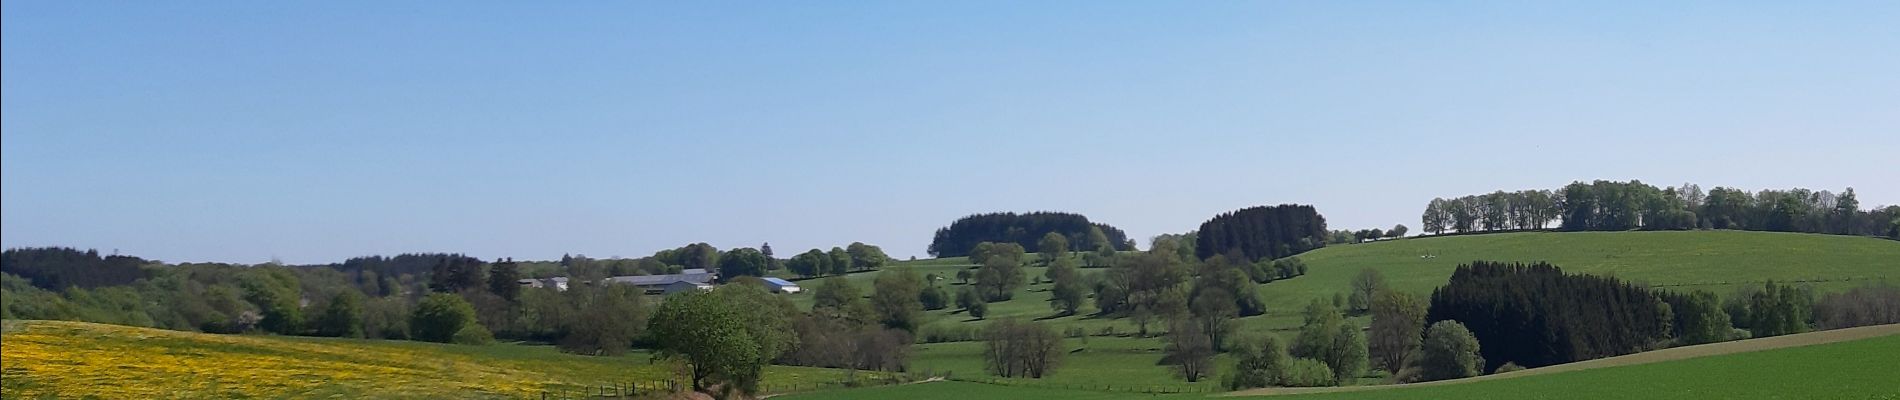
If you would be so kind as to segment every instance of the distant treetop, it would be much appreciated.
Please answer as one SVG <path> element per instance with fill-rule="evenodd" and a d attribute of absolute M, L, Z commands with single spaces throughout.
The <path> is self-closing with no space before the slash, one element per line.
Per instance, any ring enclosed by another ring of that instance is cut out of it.
<path fill-rule="evenodd" d="M 983 242 L 1016 243 L 1031 251 L 1041 252 L 1037 243 L 1049 233 L 1063 234 L 1071 251 L 1096 250 L 1087 246 L 1094 244 L 1106 245 L 1118 250 L 1133 250 L 1133 245 L 1122 230 L 1109 225 L 1091 222 L 1084 215 L 1056 212 L 1034 212 L 1022 214 L 1011 212 L 999 212 L 966 216 L 937 231 L 928 249 L 929 254 L 938 257 L 965 257 L 977 244 Z M 1090 228 L 1098 228 L 1108 243 L 1094 243 Z"/>

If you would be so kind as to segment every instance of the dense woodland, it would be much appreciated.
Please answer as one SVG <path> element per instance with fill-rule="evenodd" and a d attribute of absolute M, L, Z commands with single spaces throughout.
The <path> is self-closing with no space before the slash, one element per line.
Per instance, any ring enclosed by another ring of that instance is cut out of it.
<path fill-rule="evenodd" d="M 1718 186 L 1705 192 L 1696 183 L 1660 188 L 1637 181 L 1620 182 L 1599 180 L 1591 183 L 1575 182 L 1556 190 L 1505 191 L 1447 199 L 1432 199 L 1422 215 L 1423 230 L 1431 234 L 1547 229 L 1556 221 L 1560 230 L 1574 231 L 1672 230 L 1717 229 L 1818 233 L 1891 237 L 1900 239 L 1900 206 L 1887 206 L 1863 211 L 1852 187 L 1840 193 L 1802 189 L 1749 191 Z"/>
<path fill-rule="evenodd" d="M 1238 250 L 1249 262 L 1265 259 L 1271 260 L 1291 256 L 1322 247 L 1328 242 L 1329 235 L 1325 220 L 1312 206 L 1285 204 L 1277 206 L 1263 206 L 1246 208 L 1218 215 L 1200 225 L 1195 250 L 1197 256 L 1204 259 Z"/>
<path fill-rule="evenodd" d="M 1487 262 L 1476 262 L 1459 267 L 1452 275 L 1449 283 L 1433 292 L 1427 321 L 1457 320 L 1465 325 L 1482 344 L 1488 371 L 1510 361 L 1528 368 L 1632 353 L 1659 347 L 1669 337 L 1672 318 L 1665 303 L 1645 289 L 1612 278 L 1564 274 L 1559 268 L 1546 264 L 1507 264 Z"/>
<path fill-rule="evenodd" d="M 1107 224 L 1090 222 L 1084 215 L 1055 212 L 1034 212 L 1023 214 L 1001 212 L 966 216 L 955 221 L 948 226 L 937 230 L 927 252 L 934 257 L 960 257 L 969 255 L 979 243 L 1015 243 L 1030 251 L 1040 252 L 1039 241 L 1051 232 L 1064 236 L 1069 247 L 1066 251 L 1092 251 L 1104 246 L 1125 251 L 1134 249 L 1134 242 L 1128 239 L 1123 231 Z"/>

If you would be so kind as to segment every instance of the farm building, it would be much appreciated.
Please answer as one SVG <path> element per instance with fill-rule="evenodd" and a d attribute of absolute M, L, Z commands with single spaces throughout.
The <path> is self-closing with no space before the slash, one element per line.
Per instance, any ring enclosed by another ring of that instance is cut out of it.
<path fill-rule="evenodd" d="M 772 277 L 764 277 L 762 280 L 770 291 L 777 293 L 799 293 L 801 290 L 797 283 L 791 282 L 780 278 Z"/>
<path fill-rule="evenodd" d="M 661 287 L 661 293 L 668 294 L 697 290 L 711 290 L 715 287 L 708 283 L 699 283 L 684 281 L 675 281 Z M 649 293 L 653 290 L 649 288 Z"/>
<path fill-rule="evenodd" d="M 544 279 L 521 279 L 517 281 L 523 286 L 533 288 L 552 287 L 562 291 L 568 289 L 568 278 L 564 277 L 555 277 Z"/>
<path fill-rule="evenodd" d="M 669 286 L 677 282 L 682 282 L 709 287 L 716 278 L 716 274 L 707 271 L 703 269 L 688 269 L 679 274 L 623 276 L 607 278 L 604 282 L 614 284 L 622 284 L 633 285 L 643 289 L 649 293 L 673 293 Z"/>

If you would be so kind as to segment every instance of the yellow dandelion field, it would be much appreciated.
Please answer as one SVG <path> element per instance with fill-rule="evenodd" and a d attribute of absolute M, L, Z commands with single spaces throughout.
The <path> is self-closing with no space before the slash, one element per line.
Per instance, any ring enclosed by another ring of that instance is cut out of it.
<path fill-rule="evenodd" d="M 665 381 L 671 374 L 668 367 L 651 363 L 645 354 L 616 357 L 589 357 L 561 354 L 548 347 L 515 345 L 465 346 L 396 341 L 206 334 L 77 322 L 49 321 L 8 321 L 0 341 L 0 397 L 11 398 L 420 398 L 537 398 L 545 390 L 569 389 L 617 383 Z M 767 384 L 790 384 L 801 381 L 835 379 L 840 375 L 834 370 L 775 367 L 768 370 Z"/>

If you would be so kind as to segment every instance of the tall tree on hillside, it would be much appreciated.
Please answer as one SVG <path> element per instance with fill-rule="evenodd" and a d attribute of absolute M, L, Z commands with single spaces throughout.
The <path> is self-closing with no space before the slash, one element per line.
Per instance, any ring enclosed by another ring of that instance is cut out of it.
<path fill-rule="evenodd" d="M 767 260 L 767 270 L 777 270 L 783 267 L 780 260 L 775 257 L 773 250 L 768 242 L 761 244 L 760 251 Z"/>
<path fill-rule="evenodd" d="M 1396 375 L 1404 366 L 1405 360 L 1419 345 L 1427 314 L 1427 305 L 1424 300 L 1406 293 L 1392 290 L 1381 290 L 1374 297 L 1371 308 L 1372 321 L 1369 331 L 1368 349 L 1372 365 Z"/>
<path fill-rule="evenodd" d="M 1086 241 L 1083 245 L 1083 251 L 1099 251 L 1106 249 L 1113 252 L 1114 245 L 1099 226 L 1090 226 L 1086 235 Z"/>
<path fill-rule="evenodd" d="M 852 267 L 859 270 L 872 270 L 881 268 L 888 262 L 889 258 L 882 249 L 877 246 L 865 244 L 860 242 L 854 242 L 847 246 L 847 254 L 850 256 Z"/>
<path fill-rule="evenodd" d="M 885 327 L 915 332 L 919 324 L 923 307 L 921 300 L 921 292 L 924 288 L 924 283 L 914 271 L 909 269 L 903 269 L 896 271 L 889 271 L 881 273 L 875 278 L 874 291 L 871 297 L 871 305 Z"/>
<path fill-rule="evenodd" d="M 1069 249 L 1069 245 L 1068 240 L 1061 234 L 1053 232 L 1044 235 L 1042 239 L 1038 241 L 1038 253 L 1041 257 L 1042 262 L 1046 264 L 1066 254 Z"/>
<path fill-rule="evenodd" d="M 810 277 L 822 275 L 830 272 L 828 266 L 830 258 L 826 253 L 817 249 L 813 249 L 808 251 L 794 256 L 786 262 L 786 268 L 790 271 L 803 277 Z"/>
<path fill-rule="evenodd" d="M 506 300 L 513 302 L 518 299 L 521 288 L 520 278 L 522 279 L 517 264 L 510 259 L 497 259 L 491 266 L 488 281 L 489 291 Z"/>
<path fill-rule="evenodd" d="M 1444 233 L 1448 228 L 1450 218 L 1448 207 L 1445 200 L 1441 198 L 1434 198 L 1428 205 L 1421 218 L 1423 229 L 1427 232 L 1435 235 Z"/>
<path fill-rule="evenodd" d="M 1215 344 L 1206 333 L 1202 331 L 1202 325 L 1197 323 L 1182 323 L 1174 326 L 1167 335 L 1166 345 L 1164 349 L 1164 361 L 1172 366 L 1178 376 L 1189 382 L 1197 382 L 1214 370 L 1214 358 L 1217 353 Z"/>
<path fill-rule="evenodd" d="M 483 282 L 479 260 L 457 254 L 439 258 L 431 274 L 430 281 L 430 287 L 433 291 L 448 293 L 456 293 L 469 288 L 479 288 Z"/>
<path fill-rule="evenodd" d="M 848 252 L 842 248 L 838 247 L 833 247 L 827 254 L 830 259 L 829 266 L 832 274 L 843 275 L 849 272 L 854 266 L 853 261 Z"/>
<path fill-rule="evenodd" d="M 728 251 L 718 258 L 718 277 L 723 281 L 744 276 L 763 276 L 768 266 L 768 259 L 761 251 L 750 248 L 737 248 Z"/>
<path fill-rule="evenodd" d="M 1351 282 L 1351 291 L 1348 302 L 1352 311 L 1365 311 L 1369 309 L 1376 293 L 1385 289 L 1386 283 L 1383 275 L 1374 269 L 1364 267 Z"/>

